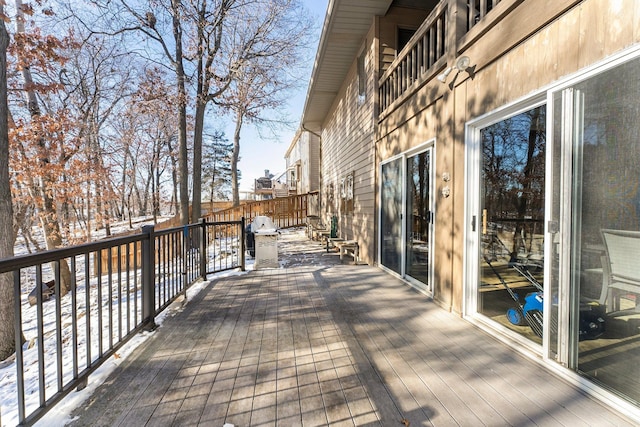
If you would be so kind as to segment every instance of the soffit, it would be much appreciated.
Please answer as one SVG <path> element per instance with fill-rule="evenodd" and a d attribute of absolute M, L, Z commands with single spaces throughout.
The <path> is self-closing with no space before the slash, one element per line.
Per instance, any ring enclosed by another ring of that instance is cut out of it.
<path fill-rule="evenodd" d="M 324 120 L 348 72 L 349 68 L 361 49 L 363 41 L 373 22 L 373 17 L 385 15 L 393 0 L 330 0 L 327 11 L 312 74 L 308 88 L 302 120 L 303 127 L 316 131 Z"/>

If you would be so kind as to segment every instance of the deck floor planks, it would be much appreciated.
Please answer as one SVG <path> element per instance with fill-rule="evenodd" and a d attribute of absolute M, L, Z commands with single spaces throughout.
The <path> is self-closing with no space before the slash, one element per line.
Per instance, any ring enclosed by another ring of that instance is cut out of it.
<path fill-rule="evenodd" d="M 306 251 L 297 261 L 290 253 L 289 268 L 255 271 L 245 275 L 219 279 L 211 284 L 153 333 L 152 337 L 130 356 L 98 390 L 92 404 L 78 408 L 73 425 L 149 425 L 172 423 L 179 425 L 221 425 L 228 421 L 237 425 L 399 425 L 404 417 L 414 425 L 633 425 L 538 365 L 456 316 L 446 312 L 402 282 L 373 267 L 329 263 L 323 248 L 308 242 L 295 242 L 296 250 Z M 319 264 L 306 264 L 315 250 Z"/>

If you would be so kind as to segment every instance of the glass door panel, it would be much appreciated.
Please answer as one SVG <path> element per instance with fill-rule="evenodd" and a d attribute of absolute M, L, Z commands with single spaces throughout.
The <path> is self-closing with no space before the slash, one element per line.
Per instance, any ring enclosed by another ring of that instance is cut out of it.
<path fill-rule="evenodd" d="M 569 365 L 599 384 L 635 402 L 640 402 L 640 251 L 640 112 L 640 72 L 640 60 L 636 59 L 594 76 L 562 92 L 572 94 L 561 121 L 554 122 L 554 127 L 567 127 L 567 123 L 574 130 L 570 138 L 562 141 L 570 147 L 571 180 L 565 187 L 571 194 L 572 209 L 565 219 L 570 225 L 570 299 L 567 303 L 571 308 L 570 340 L 572 344 Z"/>
<path fill-rule="evenodd" d="M 402 252 L 402 161 L 403 159 L 399 158 L 382 165 L 381 170 L 381 202 L 380 237 L 381 264 L 387 268 L 399 274 L 402 274 L 401 268 Z"/>
<path fill-rule="evenodd" d="M 432 213 L 431 202 L 431 181 L 430 177 L 431 171 L 431 150 L 407 158 L 407 203 L 406 228 L 407 232 L 406 253 L 406 274 L 422 283 L 428 287 L 430 286 L 430 253 Z"/>
<path fill-rule="evenodd" d="M 545 180 L 546 106 L 540 106 L 484 128 L 480 131 L 481 141 L 480 196 L 479 229 L 481 242 L 479 261 L 478 312 L 537 343 L 541 343 L 543 321 Z"/>

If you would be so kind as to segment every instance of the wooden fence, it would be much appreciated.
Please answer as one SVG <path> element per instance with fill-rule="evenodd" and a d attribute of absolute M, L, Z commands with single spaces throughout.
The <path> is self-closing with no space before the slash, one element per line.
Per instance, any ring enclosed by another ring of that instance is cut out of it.
<path fill-rule="evenodd" d="M 278 228 L 284 228 L 307 225 L 307 215 L 318 215 L 319 192 L 305 194 L 254 202 L 245 203 L 239 206 L 208 213 L 205 217 L 206 222 L 211 223 L 238 221 L 244 216 L 245 223 L 249 224 L 256 216 L 269 216 Z M 133 268 L 139 268 L 142 257 L 140 244 L 131 243 L 118 248 L 114 247 L 100 251 L 101 263 L 101 268 L 105 269 L 109 268 L 116 270 L 122 266 L 127 265 Z M 171 219 L 155 225 L 155 232 L 180 226 L 180 219 L 178 215 Z M 95 261 L 93 274 L 98 275 L 98 265 Z M 136 234 L 141 231 L 133 230 L 121 235 Z M 216 233 L 221 233 L 223 229 L 216 228 Z M 208 238 L 217 238 L 215 232 Z"/>
<path fill-rule="evenodd" d="M 306 225 L 308 215 L 317 215 L 319 203 L 319 192 L 313 192 L 311 193 L 267 200 L 247 203 L 237 207 L 222 210 L 210 213 L 205 217 L 207 222 L 237 221 L 244 217 L 247 225 L 257 216 L 266 216 L 270 217 L 278 228 L 285 228 Z"/>

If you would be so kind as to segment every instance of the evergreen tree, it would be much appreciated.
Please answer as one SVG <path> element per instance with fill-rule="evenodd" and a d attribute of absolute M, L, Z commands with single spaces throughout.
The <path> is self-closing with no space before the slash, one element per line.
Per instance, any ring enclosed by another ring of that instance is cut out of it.
<path fill-rule="evenodd" d="M 232 177 L 231 159 L 233 148 L 233 144 L 229 142 L 225 136 L 224 132 L 216 132 L 212 135 L 208 135 L 203 145 L 202 166 L 203 190 L 203 199 L 211 201 L 218 200 L 229 200 L 230 196 Z"/>

